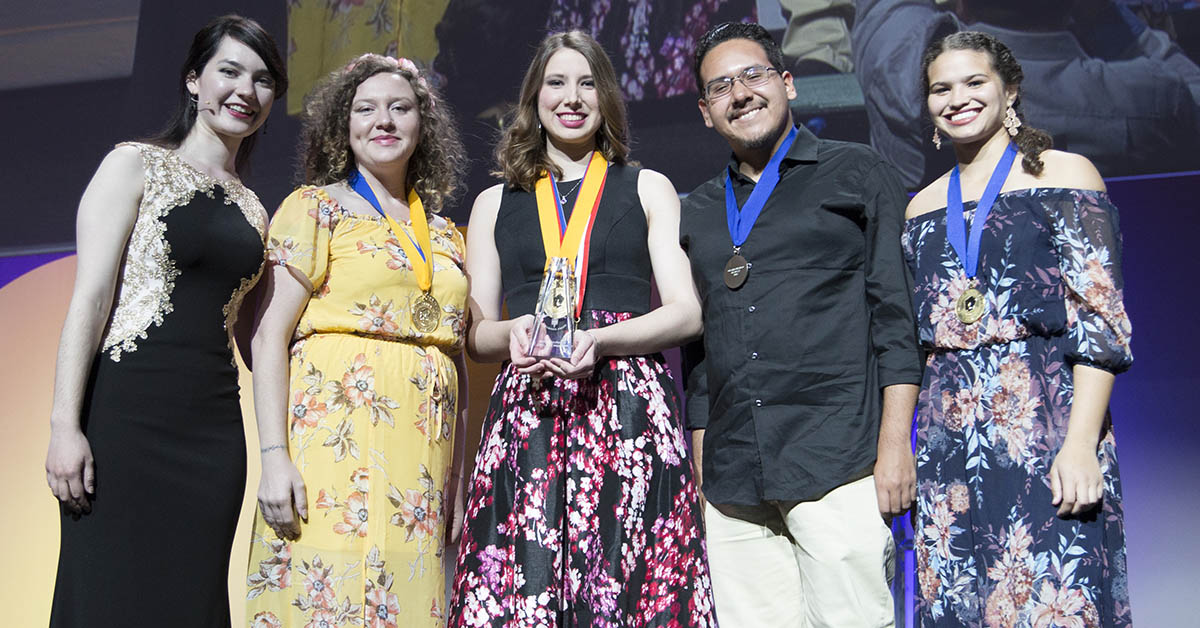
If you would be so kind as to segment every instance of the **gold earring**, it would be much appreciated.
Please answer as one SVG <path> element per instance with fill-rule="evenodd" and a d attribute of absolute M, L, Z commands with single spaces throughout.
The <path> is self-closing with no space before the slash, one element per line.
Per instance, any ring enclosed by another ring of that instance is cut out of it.
<path fill-rule="evenodd" d="M 1013 107 L 1010 105 L 1007 109 L 1004 121 L 1004 126 L 1011 138 L 1017 135 L 1022 124 Z"/>
<path fill-rule="evenodd" d="M 940 151 L 942 144 L 942 140 L 940 136 L 939 132 L 937 128 L 935 128 L 932 137 L 932 141 L 935 147 L 935 149 Z"/>

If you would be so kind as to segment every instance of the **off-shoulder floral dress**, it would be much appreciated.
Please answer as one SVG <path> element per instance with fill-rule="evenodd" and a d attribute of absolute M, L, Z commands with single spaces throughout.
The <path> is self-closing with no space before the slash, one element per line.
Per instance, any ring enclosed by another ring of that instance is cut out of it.
<path fill-rule="evenodd" d="M 289 195 L 273 218 L 268 235 L 269 261 L 290 266 L 308 278 L 315 289 L 299 320 L 291 349 L 288 430 L 289 451 L 306 483 L 310 514 L 297 542 L 283 541 L 256 515 L 248 573 L 247 620 L 252 628 L 343 626 L 369 626 L 375 628 L 438 626 L 444 625 L 443 502 L 452 453 L 459 392 L 454 359 L 463 344 L 467 282 L 463 270 L 464 240 L 452 224 L 431 231 L 434 269 L 432 292 L 443 310 L 437 329 L 426 334 L 412 327 L 410 305 L 420 294 L 415 274 L 396 237 L 380 218 L 346 212 L 320 188 L 304 187 Z"/>
<path fill-rule="evenodd" d="M 1096 451 L 1105 483 L 1102 506 L 1078 517 L 1058 518 L 1047 475 L 1066 435 L 1073 394 L 1073 366 L 1082 364 L 1119 374 L 1131 365 L 1130 324 L 1122 304 L 1121 246 L 1116 209 L 1103 192 L 1041 187 L 1002 193 L 993 207 L 982 235 L 977 278 L 988 302 L 985 316 L 973 325 L 963 325 L 955 315 L 955 300 L 969 286 L 958 257 L 946 241 L 944 209 L 910 218 L 901 238 L 914 279 L 914 303 L 920 340 L 929 354 L 917 414 L 918 521 L 915 544 L 919 584 L 918 603 L 922 626 L 1086 627 L 1130 625 L 1121 488 L 1111 422 L 1107 417 Z M 964 207 L 968 222 L 975 212 L 974 201 Z"/>

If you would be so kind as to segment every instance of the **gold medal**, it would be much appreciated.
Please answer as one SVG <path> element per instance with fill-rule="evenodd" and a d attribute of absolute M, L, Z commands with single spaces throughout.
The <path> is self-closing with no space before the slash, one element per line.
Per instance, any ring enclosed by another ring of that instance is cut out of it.
<path fill-rule="evenodd" d="M 440 306 L 436 299 L 428 292 L 424 292 L 411 304 L 411 320 L 415 329 L 422 333 L 431 333 L 438 328 L 440 316 Z"/>
<path fill-rule="evenodd" d="M 985 302 L 984 295 L 977 288 L 972 287 L 964 291 L 956 301 L 955 310 L 956 316 L 963 324 L 968 325 L 974 324 L 984 315 L 985 309 Z"/>

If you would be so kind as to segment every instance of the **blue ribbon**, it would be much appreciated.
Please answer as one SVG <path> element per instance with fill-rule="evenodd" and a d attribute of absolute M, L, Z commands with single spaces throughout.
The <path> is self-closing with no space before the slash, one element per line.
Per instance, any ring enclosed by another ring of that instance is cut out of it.
<path fill-rule="evenodd" d="M 370 186 L 356 169 L 347 177 L 347 181 L 355 192 L 361 196 L 387 221 L 388 217 Z M 405 234 L 413 244 L 424 262 L 426 260 L 426 255 L 419 244 L 406 231 Z"/>
<path fill-rule="evenodd" d="M 959 171 L 957 164 L 951 172 L 947 193 L 946 237 L 958 256 L 968 278 L 974 278 L 977 270 L 981 236 L 987 219 L 1009 173 L 1018 151 L 1015 144 L 1010 143 L 990 177 L 983 195 L 978 202 L 976 211 L 971 224 L 969 240 L 967 239 Z"/>
<path fill-rule="evenodd" d="M 797 128 L 793 127 L 785 139 L 772 156 L 742 209 L 739 211 L 731 177 L 727 171 L 725 188 L 726 194 L 727 225 L 735 247 L 740 247 L 746 240 L 770 195 L 780 180 L 779 165 L 798 135 Z"/>

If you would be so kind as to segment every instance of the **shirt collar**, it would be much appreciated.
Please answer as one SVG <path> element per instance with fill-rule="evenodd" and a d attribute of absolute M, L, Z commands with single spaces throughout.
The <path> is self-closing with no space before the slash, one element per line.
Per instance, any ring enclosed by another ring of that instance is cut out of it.
<path fill-rule="evenodd" d="M 803 125 L 798 125 L 796 138 L 781 162 L 781 170 L 787 168 L 796 163 L 814 163 L 818 161 L 818 145 L 819 139 Z M 748 182 L 752 182 L 749 178 L 742 174 L 738 169 L 740 163 L 735 154 L 731 153 L 727 168 L 732 177 Z"/>

